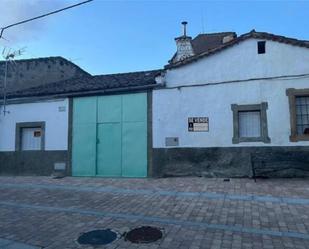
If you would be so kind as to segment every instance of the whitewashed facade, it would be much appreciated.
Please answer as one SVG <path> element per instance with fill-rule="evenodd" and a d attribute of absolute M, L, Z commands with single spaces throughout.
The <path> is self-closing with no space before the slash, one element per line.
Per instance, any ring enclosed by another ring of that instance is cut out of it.
<path fill-rule="evenodd" d="M 68 150 L 68 112 L 69 114 L 68 99 L 60 99 L 58 100 L 52 100 L 40 102 L 12 104 L 6 106 L 6 110 L 9 112 L 5 116 L 1 112 L 0 119 L 0 151 L 15 151 L 16 146 L 15 141 L 16 123 L 35 122 L 45 122 L 45 150 L 49 151 L 62 150 Z"/>
<path fill-rule="evenodd" d="M 31 102 L 27 102 L 15 104 L 8 104 L 6 107 L 6 115 L 3 114 L 3 107 L 1 108 L 0 123 L 0 170 L 2 174 L 15 175 L 50 175 L 58 168 L 62 170 L 67 170 L 67 166 L 69 161 L 68 150 L 69 116 L 69 102 L 67 98 L 64 99 L 57 99 L 41 101 L 34 100 Z"/>
<path fill-rule="evenodd" d="M 252 154 L 257 147 L 278 148 L 282 147 L 286 148 L 302 146 L 307 149 L 309 145 L 309 141 L 290 142 L 291 131 L 289 99 L 285 92 L 290 88 L 301 89 L 309 89 L 309 49 L 297 46 L 266 40 L 266 54 L 257 54 L 257 43 L 259 39 L 250 38 L 240 42 L 226 49 L 184 65 L 166 70 L 163 80 L 167 87 L 153 91 L 153 145 L 155 154 L 159 159 L 155 161 L 155 165 L 164 165 L 169 175 L 181 168 L 181 175 L 185 171 L 194 171 L 190 165 L 197 161 L 199 168 L 215 166 L 217 171 L 228 172 L 221 175 L 229 175 L 228 167 L 233 165 L 236 157 L 241 157 L 248 147 L 248 157 Z M 261 141 L 233 143 L 233 130 L 234 126 L 232 105 L 252 105 L 266 103 L 268 107 L 266 111 L 268 135 L 270 140 L 266 143 Z M 209 132 L 188 132 L 188 117 L 207 117 L 209 121 Z M 217 161 L 207 162 L 207 157 L 211 158 L 213 154 L 206 149 L 216 148 L 216 152 L 221 151 L 215 156 L 220 157 Z M 239 167 L 239 171 L 244 170 L 244 173 L 231 173 L 231 175 L 240 176 L 250 175 L 249 165 L 245 167 Z M 177 143 L 171 145 L 167 141 L 171 138 L 177 139 Z M 220 165 L 216 164 L 221 160 L 225 161 Z M 228 155 L 228 159 L 224 160 L 224 155 Z M 250 158 L 244 160 L 248 164 Z"/>
<path fill-rule="evenodd" d="M 2 110 L 0 114 L 0 174 L 22 175 L 29 174 L 50 175 L 57 169 L 71 175 L 72 138 L 77 135 L 72 132 L 74 126 L 72 104 L 75 96 L 114 94 L 147 91 L 147 164 L 148 176 L 172 176 L 185 175 L 235 177 L 247 177 L 253 174 L 252 166 L 259 162 L 266 170 L 262 175 L 271 176 L 309 176 L 309 42 L 252 31 L 239 37 L 233 32 L 214 34 L 222 40 L 213 48 L 206 47 L 206 55 L 196 53 L 197 41 L 207 42 L 202 35 L 196 41 L 185 35 L 176 39 L 178 51 L 164 70 L 118 74 L 113 77 L 87 77 L 84 82 L 76 80 L 54 84 L 18 95 L 20 99 L 10 99 L 6 109 L 8 113 L 4 116 Z M 190 49 L 180 46 L 181 41 L 184 45 L 193 44 Z M 94 143 L 92 149 L 98 150 L 98 145 Z M 89 108 L 88 107 L 82 112 L 87 113 Z M 82 115 L 79 111 L 76 115 Z"/>

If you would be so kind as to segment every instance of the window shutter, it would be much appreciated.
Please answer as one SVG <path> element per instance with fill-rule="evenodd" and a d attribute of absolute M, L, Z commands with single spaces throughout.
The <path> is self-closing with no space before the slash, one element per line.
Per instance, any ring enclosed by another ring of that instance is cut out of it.
<path fill-rule="evenodd" d="M 26 150 L 40 150 L 41 148 L 41 139 L 42 133 L 41 128 L 22 128 L 21 143 L 21 148 L 23 151 Z"/>

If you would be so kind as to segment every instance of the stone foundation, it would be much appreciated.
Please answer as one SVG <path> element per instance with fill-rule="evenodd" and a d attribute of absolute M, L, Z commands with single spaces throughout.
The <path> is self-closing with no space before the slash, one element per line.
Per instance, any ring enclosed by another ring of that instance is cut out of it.
<path fill-rule="evenodd" d="M 309 177 L 309 146 L 307 147 L 240 147 L 206 148 L 161 148 L 153 150 L 153 175 L 157 177 L 180 176 L 194 176 L 217 177 L 252 177 L 252 161 L 254 161 L 257 168 L 257 176 L 270 177 Z"/>
<path fill-rule="evenodd" d="M 19 151 L 17 152 L 0 152 L 0 175 L 12 175 L 16 176 L 21 175 L 31 175 L 50 176 L 54 171 L 54 163 L 59 162 L 65 162 L 67 166 L 67 172 L 68 170 L 68 162 L 67 164 L 68 158 L 67 151 Z"/>

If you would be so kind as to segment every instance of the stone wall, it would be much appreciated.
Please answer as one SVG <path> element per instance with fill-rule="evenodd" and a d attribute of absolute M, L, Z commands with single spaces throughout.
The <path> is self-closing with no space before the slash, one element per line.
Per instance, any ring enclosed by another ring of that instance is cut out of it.
<path fill-rule="evenodd" d="M 258 169 L 258 176 L 269 177 L 309 177 L 309 146 L 306 147 L 231 147 L 209 148 L 186 148 L 154 149 L 153 154 L 153 175 L 158 177 L 177 176 L 194 176 L 217 177 L 252 177 L 252 160 L 259 159 L 255 162 Z"/>
<path fill-rule="evenodd" d="M 31 175 L 50 176 L 54 171 L 54 163 L 59 162 L 65 162 L 68 166 L 68 155 L 67 151 L 21 151 L 19 152 L 0 152 L 0 175 L 12 175 L 16 176 L 21 175 Z M 69 170 L 67 166 L 67 173 Z"/>
<path fill-rule="evenodd" d="M 7 82 L 7 91 L 14 91 L 37 86 L 49 83 L 68 79 L 83 76 L 88 74 L 76 65 L 73 63 L 61 57 L 50 57 L 46 58 L 42 58 L 21 60 L 16 60 L 15 63 L 9 63 L 8 69 Z M 5 67 L 5 62 L 0 60 L 0 93 L 3 89 L 3 83 Z"/>

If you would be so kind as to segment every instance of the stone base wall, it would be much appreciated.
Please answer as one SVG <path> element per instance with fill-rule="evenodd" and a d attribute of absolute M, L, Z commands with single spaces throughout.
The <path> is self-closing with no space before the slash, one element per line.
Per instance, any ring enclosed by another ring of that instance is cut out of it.
<path fill-rule="evenodd" d="M 65 162 L 67 166 L 67 172 L 68 170 L 68 155 L 67 151 L 19 151 L 17 152 L 0 152 L 0 175 L 12 175 L 16 176 L 21 175 L 27 175 L 50 176 L 54 171 L 54 163 L 59 162 Z"/>
<path fill-rule="evenodd" d="M 194 176 L 217 177 L 252 177 L 252 160 L 257 168 L 257 176 L 270 177 L 309 177 L 309 146 L 307 147 L 234 147 L 212 148 L 161 148 L 153 150 L 153 176 L 159 177 L 178 176 Z"/>

